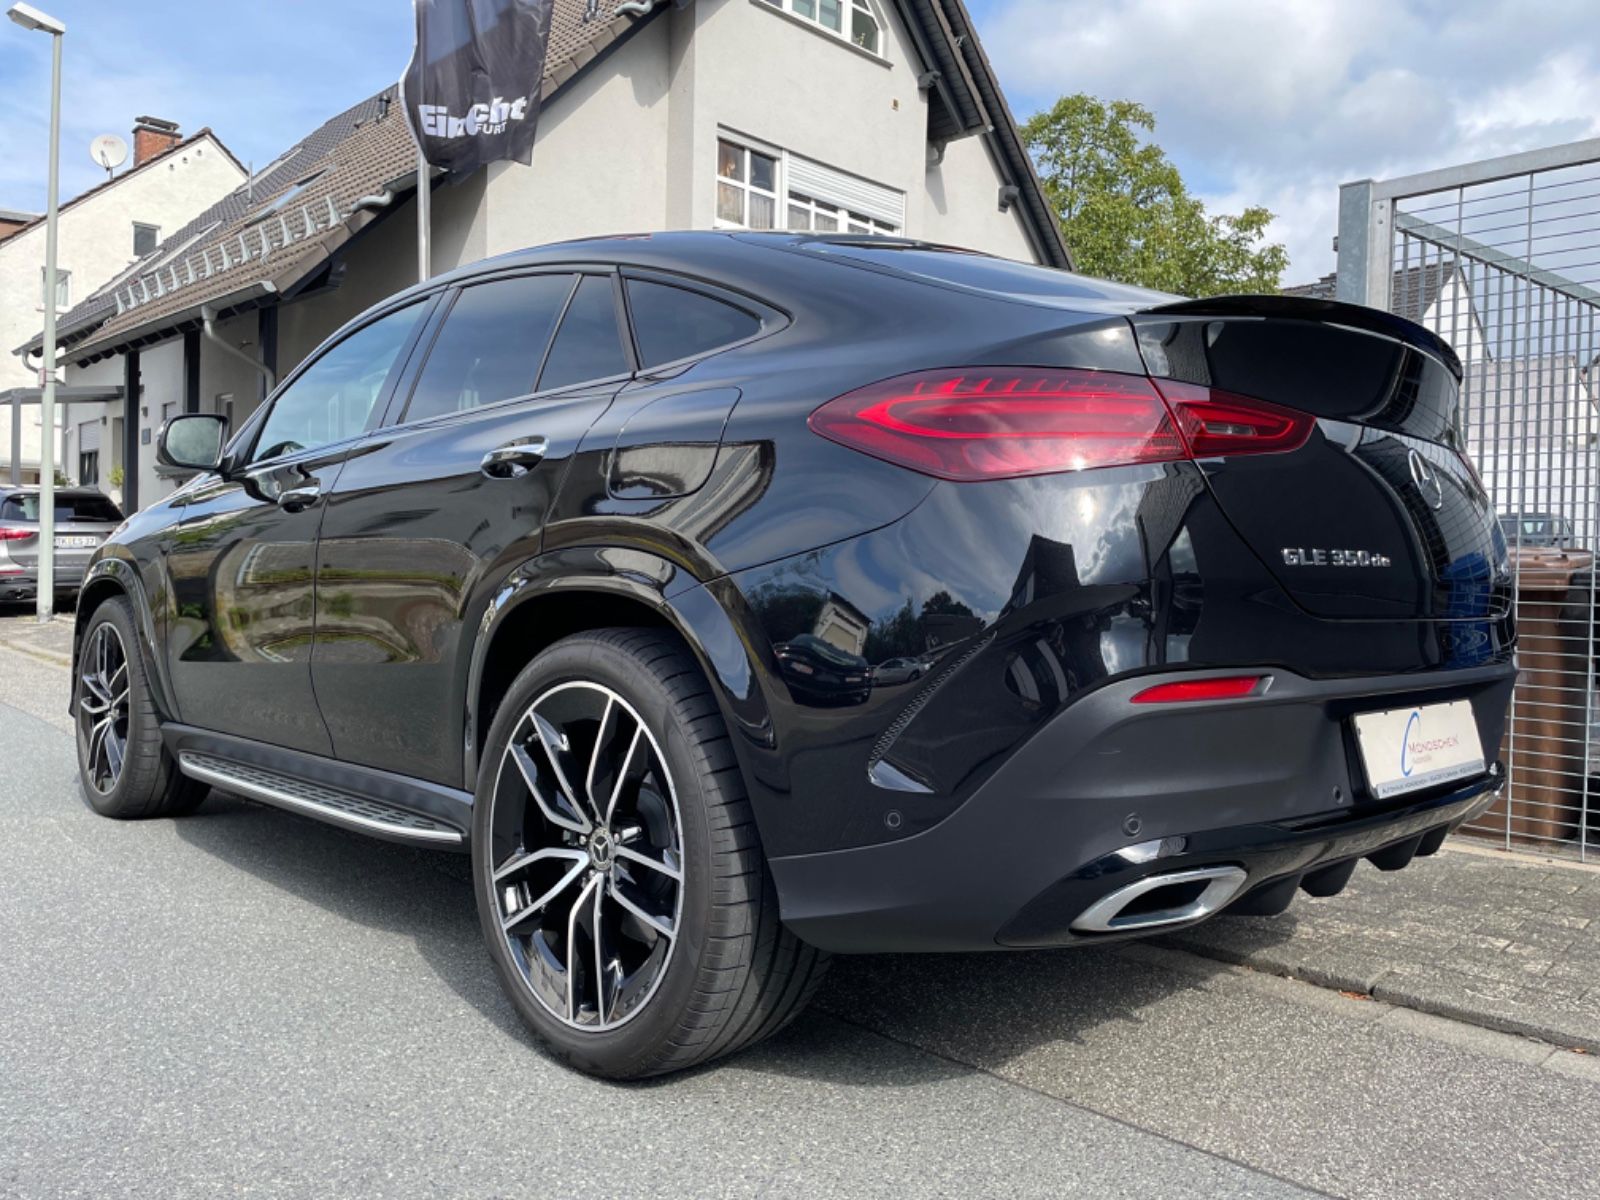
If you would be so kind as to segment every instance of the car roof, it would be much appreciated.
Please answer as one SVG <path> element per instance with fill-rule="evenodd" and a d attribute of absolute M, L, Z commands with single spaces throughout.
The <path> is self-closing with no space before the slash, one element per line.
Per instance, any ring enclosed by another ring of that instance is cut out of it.
<path fill-rule="evenodd" d="M 503 271 L 570 264 L 617 266 L 682 274 L 742 290 L 781 304 L 785 279 L 820 272 L 833 279 L 837 270 L 870 269 L 880 277 L 920 286 L 951 286 L 912 271 L 892 270 L 826 251 L 873 248 L 935 252 L 1056 275 L 1075 292 L 1076 303 L 1066 300 L 1055 306 L 1091 312 L 1109 305 L 1121 311 L 1178 298 L 953 246 L 896 236 L 780 231 L 692 230 L 609 235 L 576 239 L 512 251 L 466 265 L 419 284 L 392 298 L 394 302 Z M 975 288 L 961 288 L 973 296 L 997 298 L 998 294 Z"/>
<path fill-rule="evenodd" d="M 35 495 L 41 492 L 39 485 L 19 484 L 0 484 L 0 495 Z M 107 496 L 97 488 L 77 486 L 79 487 L 56 487 L 53 492 L 57 496 Z"/>

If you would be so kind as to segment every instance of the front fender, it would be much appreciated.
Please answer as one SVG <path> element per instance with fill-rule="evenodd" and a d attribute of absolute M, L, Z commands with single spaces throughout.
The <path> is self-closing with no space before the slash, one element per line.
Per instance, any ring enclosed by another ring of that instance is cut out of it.
<path fill-rule="evenodd" d="M 565 593 L 597 594 L 627 600 L 652 610 L 685 640 L 710 682 L 748 779 L 751 756 L 773 745 L 773 729 L 768 692 L 760 662 L 764 637 L 735 588 L 724 578 L 704 584 L 659 554 L 637 549 L 587 545 L 546 552 L 514 569 L 489 601 L 474 636 L 467 683 L 467 707 L 464 734 L 464 787 L 471 792 L 476 787 L 480 723 L 488 714 L 478 712 L 486 664 L 497 635 L 524 605 Z"/>
<path fill-rule="evenodd" d="M 176 720 L 178 715 L 164 657 L 159 651 L 160 643 L 155 609 L 148 594 L 145 580 L 127 547 L 118 543 L 109 543 L 102 547 L 86 572 L 80 588 L 74 627 L 72 654 L 73 680 L 77 678 L 78 661 L 84 629 L 102 599 L 111 594 L 120 593 L 128 598 L 134 612 L 140 653 L 153 702 L 159 719 L 163 721 Z"/>

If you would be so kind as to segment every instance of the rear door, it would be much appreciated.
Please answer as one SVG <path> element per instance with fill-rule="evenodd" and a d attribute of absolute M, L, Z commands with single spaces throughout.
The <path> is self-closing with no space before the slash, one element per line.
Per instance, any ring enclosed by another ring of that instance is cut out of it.
<path fill-rule="evenodd" d="M 545 516 L 577 444 L 631 373 L 618 285 L 611 271 L 569 268 L 484 279 L 452 291 L 424 361 L 401 383 L 387 423 L 350 456 L 327 507 L 318 548 L 316 641 L 311 678 L 337 754 L 343 759 L 460 787 L 462 777 L 465 692 L 473 634 L 494 591 L 515 566 L 537 555 Z"/>
<path fill-rule="evenodd" d="M 1187 397 L 1225 401 L 1227 393 L 1259 399 L 1316 418 L 1303 445 L 1288 453 L 1200 459 L 1221 509 L 1298 606 L 1320 618 L 1478 620 L 1502 615 L 1509 608 L 1509 575 L 1491 502 L 1462 454 L 1457 424 L 1458 362 L 1443 342 L 1408 322 L 1351 306 L 1274 298 L 1241 297 L 1170 305 L 1133 318 L 1146 364 L 1170 398 Z"/>

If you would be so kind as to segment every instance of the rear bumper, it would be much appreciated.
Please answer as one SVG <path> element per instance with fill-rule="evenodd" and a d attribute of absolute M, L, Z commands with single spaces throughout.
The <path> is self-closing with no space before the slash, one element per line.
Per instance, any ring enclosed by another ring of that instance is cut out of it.
<path fill-rule="evenodd" d="M 1369 856 L 1389 870 L 1437 848 L 1447 831 L 1487 809 L 1503 777 L 1498 764 L 1476 779 L 1378 803 L 1369 795 L 1349 729 L 1353 712 L 1471 698 L 1485 754 L 1493 759 L 1501 740 L 1515 670 L 1494 666 L 1424 675 L 1316 681 L 1276 669 L 1268 694 L 1243 700 L 1147 707 L 1128 703 L 1153 677 L 1128 679 L 1085 696 L 1039 730 L 948 819 L 923 832 L 892 843 L 771 860 L 785 920 L 797 934 L 822 948 L 839 951 L 964 950 L 1102 942 L 1195 922 L 1219 906 L 1152 928 L 1089 932 L 1072 927 L 1097 900 L 1151 875 L 1225 867 L 1243 870 L 1219 904 L 1252 911 L 1278 911 L 1301 883 L 1321 895 L 1339 890 L 1355 861 Z"/>
<path fill-rule="evenodd" d="M 15 602 L 35 599 L 37 594 L 37 576 L 34 570 L 26 570 L 20 573 L 10 573 L 0 574 L 0 602 Z M 71 594 L 79 591 L 84 573 L 81 569 L 62 573 L 58 567 L 54 582 L 54 591 L 58 594 Z"/>

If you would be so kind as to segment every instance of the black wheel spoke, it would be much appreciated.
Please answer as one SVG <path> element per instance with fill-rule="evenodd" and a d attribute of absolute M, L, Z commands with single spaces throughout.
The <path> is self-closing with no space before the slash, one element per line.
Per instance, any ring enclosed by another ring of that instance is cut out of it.
<path fill-rule="evenodd" d="M 490 796 L 490 883 L 497 902 L 500 930 L 531 994 L 558 1020 L 580 1030 L 610 1029 L 636 1015 L 654 994 L 670 960 L 682 902 L 684 874 L 681 826 L 671 781 L 652 733 L 621 695 L 594 682 L 571 682 L 551 688 L 532 703 L 512 731 L 495 788 Z"/>
<path fill-rule="evenodd" d="M 526 747 L 513 741 L 507 751 L 514 760 L 534 801 L 546 820 L 557 827 L 581 834 L 589 832 L 591 824 L 581 811 L 572 806 L 565 796 L 559 793 L 547 794 L 548 784 L 541 784 L 537 765 Z"/>
<path fill-rule="evenodd" d="M 615 854 L 629 864 L 666 876 L 674 881 L 682 880 L 681 868 L 676 861 L 676 855 L 670 850 L 663 852 L 660 858 L 653 857 L 635 850 L 624 844 L 618 844 Z"/>

